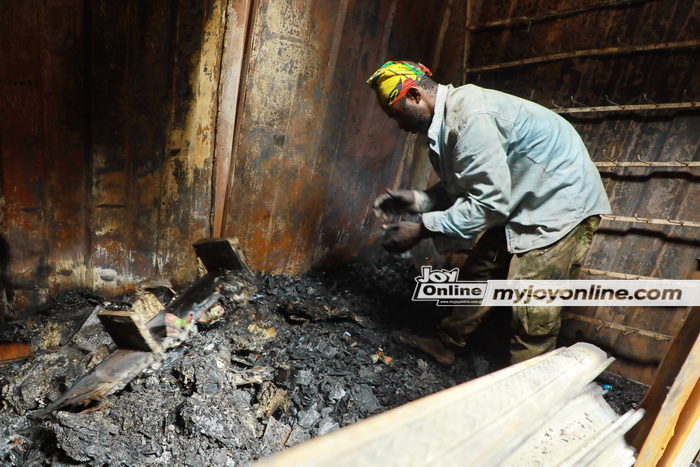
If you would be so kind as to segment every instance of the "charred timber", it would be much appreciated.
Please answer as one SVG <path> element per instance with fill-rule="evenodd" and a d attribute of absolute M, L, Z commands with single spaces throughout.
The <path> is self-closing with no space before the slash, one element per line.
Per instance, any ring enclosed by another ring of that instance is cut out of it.
<path fill-rule="evenodd" d="M 472 73 L 497 70 L 501 69 L 540 63 L 562 60 L 572 58 L 591 57 L 613 55 L 620 55 L 652 51 L 699 47 L 700 45 L 700 40 L 691 40 L 689 41 L 633 46 L 624 46 L 596 49 L 582 50 L 573 52 L 561 53 L 536 57 L 489 65 L 474 67 L 467 69 L 467 73 Z"/>

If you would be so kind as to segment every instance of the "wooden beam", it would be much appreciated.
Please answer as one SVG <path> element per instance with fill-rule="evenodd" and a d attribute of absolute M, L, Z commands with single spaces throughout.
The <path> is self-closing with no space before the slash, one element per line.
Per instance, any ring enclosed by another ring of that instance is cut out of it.
<path fill-rule="evenodd" d="M 700 110 L 700 102 L 690 102 L 653 104 L 623 105 L 601 106 L 571 107 L 560 107 L 552 102 L 554 106 L 551 110 L 556 113 L 563 114 L 596 113 L 629 112 L 651 110 L 667 110 L 671 109 L 675 110 L 692 109 Z"/>
<path fill-rule="evenodd" d="M 622 46 L 606 48 L 583 50 L 573 52 L 561 53 L 506 62 L 490 65 L 468 68 L 466 73 L 471 73 L 491 71 L 520 66 L 555 61 L 572 58 L 590 57 L 627 54 L 651 51 L 679 49 L 680 48 L 691 48 L 700 46 L 700 40 L 691 40 L 679 42 L 634 46 Z"/>
<path fill-rule="evenodd" d="M 465 28 L 464 45 L 463 56 L 462 79 L 462 83 L 466 83 L 467 77 L 467 66 L 468 56 L 471 44 L 470 32 L 469 28 L 472 22 L 472 0 L 466 0 L 465 23 Z"/>
<path fill-rule="evenodd" d="M 244 73 L 244 68 L 247 40 L 250 30 L 250 11 L 252 0 L 229 0 L 226 9 L 226 21 L 225 33 L 223 38 L 218 96 L 218 112 L 216 120 L 215 166 L 213 196 L 213 236 L 221 236 L 224 219 L 224 210 L 230 175 L 234 136 L 239 99 L 241 95 L 241 79 Z"/>
<path fill-rule="evenodd" d="M 551 11 L 535 15 L 525 16 L 500 20 L 468 26 L 467 27 L 473 31 L 503 27 L 522 26 L 530 24 L 534 22 L 544 21 L 561 17 L 569 16 L 588 11 L 619 6 L 630 5 L 638 3 L 644 3 L 650 1 L 658 1 L 656 0 L 611 0 L 602 2 L 590 4 L 564 10 L 556 11 Z"/>
<path fill-rule="evenodd" d="M 600 215 L 603 220 L 634 223 L 679 226 L 686 227 L 700 227 L 700 222 L 696 222 L 684 220 L 658 219 L 654 218 L 645 218 L 624 216 L 608 215 Z"/>
<path fill-rule="evenodd" d="M 618 162 L 614 161 L 606 162 L 595 162 L 595 167 L 616 168 L 622 168 L 639 167 L 652 168 L 691 167 L 700 167 L 700 161 L 679 161 L 673 162 L 649 162 L 645 161 L 629 162 Z"/>
<path fill-rule="evenodd" d="M 696 380 L 695 386 L 680 414 L 672 437 L 667 446 L 661 459 L 657 465 L 660 467 L 681 467 L 689 466 L 696 454 L 700 453 L 700 380 Z"/>
<path fill-rule="evenodd" d="M 658 341 L 670 341 L 674 338 L 669 335 L 646 330 L 617 323 L 602 320 L 569 312 L 562 312 L 562 319 L 571 319 L 595 325 L 597 330 L 603 327 L 614 329 L 620 331 L 623 335 L 632 334 L 636 334 L 652 338 Z"/>
<path fill-rule="evenodd" d="M 449 22 L 454 2 L 454 0 L 448 0 L 444 7 L 441 25 L 435 45 L 432 56 L 432 67 L 436 68 L 439 67 L 439 64 L 445 36 L 449 25 Z"/>
<path fill-rule="evenodd" d="M 594 276 L 603 276 L 621 279 L 632 280 L 657 280 L 661 278 L 656 277 L 636 275 L 596 269 L 588 268 L 580 268 L 580 272 L 588 274 Z"/>
<path fill-rule="evenodd" d="M 646 412 L 642 420 L 629 433 L 627 438 L 629 442 L 640 450 L 637 467 L 649 467 L 668 464 L 658 464 L 673 437 L 682 414 L 688 404 L 691 408 L 698 404 L 696 386 L 700 377 L 700 307 L 693 307 L 689 311 L 679 331 L 660 365 L 653 383 L 640 405 Z M 682 437 L 684 433 L 678 433 Z"/>

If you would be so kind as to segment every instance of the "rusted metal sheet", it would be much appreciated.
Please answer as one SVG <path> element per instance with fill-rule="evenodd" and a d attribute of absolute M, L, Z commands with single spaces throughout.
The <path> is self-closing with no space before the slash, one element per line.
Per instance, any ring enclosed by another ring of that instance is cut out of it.
<path fill-rule="evenodd" d="M 0 145 L 2 168 L 2 194 L 4 198 L 5 222 L 3 226 L 10 246 L 12 281 L 16 289 L 15 300 L 42 300 L 51 292 L 71 282 L 70 274 L 81 276 L 85 255 L 84 235 L 77 230 L 85 224 L 85 175 L 74 167 L 84 165 L 84 142 L 82 138 L 83 110 L 79 105 L 67 108 L 66 103 L 79 103 L 82 93 L 82 14 L 81 1 L 56 1 L 46 5 L 42 2 L 3 2 L 0 14 L 3 21 L 0 57 Z M 76 44 L 69 50 L 65 50 L 65 43 Z M 52 242 L 62 247 L 52 248 Z"/>
<path fill-rule="evenodd" d="M 261 3 L 256 10 L 244 90 L 243 110 L 238 119 L 223 232 L 240 238 L 255 268 L 297 273 L 312 266 L 348 260 L 380 232 L 369 210 L 373 198 L 392 182 L 401 163 L 404 136 L 381 111 L 365 80 L 385 60 L 395 58 L 414 58 L 418 60 L 430 54 L 432 33 L 438 31 L 441 18 L 435 17 L 427 30 L 418 12 L 425 11 L 421 2 L 402 2 L 399 9 L 396 1 L 378 2 L 365 1 L 315 2 L 289 0 Z"/>
<path fill-rule="evenodd" d="M 163 274 L 178 282 L 190 280 L 195 259 L 188 246 L 194 240 L 210 234 L 212 158 L 217 101 L 218 74 L 227 0 L 187 0 L 167 2 L 57 0 L 52 2 L 8 1 L 0 3 L 0 140 L 2 229 L 10 249 L 10 278 L 17 290 L 15 307 L 40 304 L 49 294 L 72 287 L 89 287 L 108 293 L 121 291 L 142 278 Z"/>
<path fill-rule="evenodd" d="M 470 74 L 469 81 L 531 99 L 547 107 L 558 105 L 569 107 L 620 104 L 647 104 L 651 102 L 684 102 L 700 95 L 697 48 L 667 52 L 650 52 L 641 54 L 580 58 Z M 658 1 L 653 0 L 588 11 L 541 21 L 473 31 L 468 66 L 475 67 L 537 57 L 560 52 L 697 40 L 700 5 L 690 0 Z M 581 134 L 594 160 L 635 161 L 638 157 L 652 161 L 700 160 L 700 142 L 697 135 L 699 112 L 644 112 L 612 115 L 567 116 Z M 694 274 L 700 252 L 696 229 L 686 226 L 627 225 L 604 221 L 594 242 L 586 264 L 590 268 L 656 277 L 686 279 Z M 700 220 L 697 216 L 700 194 L 697 189 L 698 173 L 692 170 L 660 169 L 602 169 L 604 182 L 616 215 Z M 563 333 L 570 338 L 584 338 L 604 347 L 619 358 L 612 368 L 633 379 L 650 383 L 656 367 L 668 348 L 668 342 L 570 320 L 565 323 Z M 588 317 L 670 335 L 678 333 L 683 310 L 667 308 L 596 308 L 570 310 Z M 515 0 L 510 2 L 476 2 L 477 24 L 505 19 L 532 8 L 531 2 Z M 537 2 L 542 10 L 551 12 L 583 6 L 580 1 Z"/>

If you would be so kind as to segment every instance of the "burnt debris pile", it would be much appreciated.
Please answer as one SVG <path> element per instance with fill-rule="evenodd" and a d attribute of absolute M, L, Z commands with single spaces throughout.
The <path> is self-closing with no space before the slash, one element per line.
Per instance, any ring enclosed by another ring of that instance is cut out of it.
<path fill-rule="evenodd" d="M 32 343 L 32 357 L 0 367 L 0 464 L 5 465 L 173 465 L 244 465 L 306 440 L 497 369 L 499 361 L 482 341 L 463 350 L 454 366 L 447 368 L 396 342 L 396 331 L 429 333 L 448 312 L 431 304 L 411 301 L 417 269 L 409 262 L 393 257 L 374 264 L 358 263 L 296 277 L 257 274 L 257 290 L 243 306 L 225 293 L 219 300 L 225 314 L 211 325 L 198 324 L 198 331 L 182 344 L 166 352 L 163 359 L 134 378 L 124 389 L 88 406 L 54 411 L 43 417 L 32 415 L 57 399 L 113 350 L 114 344 L 94 316 L 94 309 L 124 309 L 134 303 L 133 295 L 111 302 L 89 292 L 74 292 L 58 295 L 45 307 L 23 321 L 4 326 L 0 341 Z M 158 298 L 163 302 L 175 298 L 162 286 Z"/>

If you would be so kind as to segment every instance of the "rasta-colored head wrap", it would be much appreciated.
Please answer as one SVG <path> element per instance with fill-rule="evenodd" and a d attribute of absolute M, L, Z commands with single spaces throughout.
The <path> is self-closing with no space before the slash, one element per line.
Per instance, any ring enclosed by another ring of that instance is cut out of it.
<path fill-rule="evenodd" d="M 432 76 L 432 74 L 428 68 L 419 63 L 417 66 L 406 62 L 396 61 L 389 61 L 383 65 L 369 78 L 367 82 L 377 93 L 381 102 L 387 105 L 391 105 L 403 97 L 410 88 L 415 86 L 425 75 Z"/>

